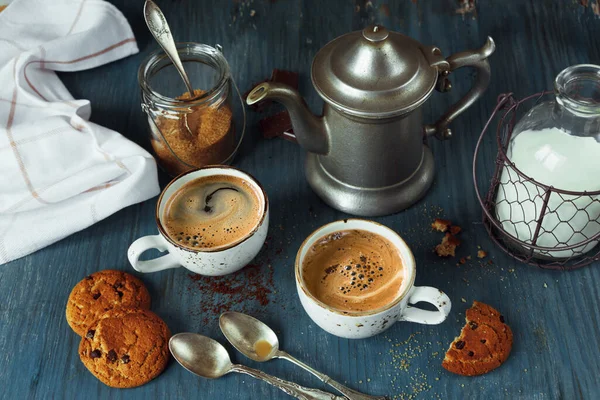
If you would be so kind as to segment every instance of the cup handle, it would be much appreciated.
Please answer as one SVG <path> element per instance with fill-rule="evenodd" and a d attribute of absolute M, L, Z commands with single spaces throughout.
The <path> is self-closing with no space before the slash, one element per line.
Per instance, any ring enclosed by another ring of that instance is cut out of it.
<path fill-rule="evenodd" d="M 145 236 L 138 239 L 132 243 L 128 250 L 128 259 L 133 268 L 138 272 L 147 273 L 155 272 L 171 268 L 175 268 L 180 266 L 179 261 L 175 255 L 169 254 L 151 260 L 145 261 L 139 260 L 139 257 L 146 251 L 150 249 L 155 248 L 160 251 L 166 251 L 168 248 L 165 239 L 160 235 L 154 235 L 150 236 Z"/>
<path fill-rule="evenodd" d="M 451 310 L 451 302 L 448 296 L 439 289 L 431 287 L 424 286 L 422 287 L 414 287 L 409 294 L 408 304 L 402 315 L 400 316 L 399 320 L 423 324 L 434 325 L 442 323 L 447 317 Z M 422 301 L 429 303 L 436 307 L 439 311 L 431 311 L 423 310 L 412 306 L 409 304 L 415 304 Z"/>

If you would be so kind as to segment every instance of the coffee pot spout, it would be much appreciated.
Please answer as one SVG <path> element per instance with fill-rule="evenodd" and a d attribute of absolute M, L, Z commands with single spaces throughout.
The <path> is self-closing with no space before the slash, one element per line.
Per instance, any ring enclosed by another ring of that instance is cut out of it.
<path fill-rule="evenodd" d="M 289 113 L 295 137 L 298 142 L 306 151 L 319 154 L 327 154 L 329 151 L 329 143 L 327 131 L 322 117 L 317 117 L 311 112 L 303 99 L 296 90 L 289 86 L 284 84 L 271 82 L 265 82 L 256 86 L 248 95 L 246 101 L 249 106 L 264 100 L 271 100 L 276 101 L 284 105 Z"/>

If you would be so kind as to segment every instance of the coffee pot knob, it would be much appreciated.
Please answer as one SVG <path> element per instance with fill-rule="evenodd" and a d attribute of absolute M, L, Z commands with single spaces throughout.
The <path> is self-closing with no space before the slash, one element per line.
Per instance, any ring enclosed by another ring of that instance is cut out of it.
<path fill-rule="evenodd" d="M 380 25 L 375 25 L 364 28 L 362 32 L 363 37 L 371 42 L 380 42 L 386 40 L 389 35 L 389 31 L 384 27 Z"/>

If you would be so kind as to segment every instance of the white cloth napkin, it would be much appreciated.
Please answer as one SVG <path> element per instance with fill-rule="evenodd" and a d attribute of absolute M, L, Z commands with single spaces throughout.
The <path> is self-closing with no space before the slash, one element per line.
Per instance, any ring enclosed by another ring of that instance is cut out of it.
<path fill-rule="evenodd" d="M 87 227 L 127 206 L 155 196 L 159 191 L 155 161 L 147 152 L 118 133 L 90 122 L 91 107 L 89 101 L 74 99 L 53 71 L 75 71 L 89 69 L 137 53 L 138 49 L 131 29 L 123 15 L 113 5 L 101 0 L 14 0 L 0 15 L 0 265 L 33 252 Z M 118 75 L 107 78 L 107 84 L 117 84 Z"/>

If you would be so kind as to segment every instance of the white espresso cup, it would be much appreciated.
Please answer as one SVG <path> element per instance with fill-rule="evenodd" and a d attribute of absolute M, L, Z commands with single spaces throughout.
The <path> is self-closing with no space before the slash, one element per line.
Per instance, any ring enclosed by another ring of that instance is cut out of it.
<path fill-rule="evenodd" d="M 426 286 L 418 287 L 414 286 L 416 271 L 415 259 L 409 247 L 398 234 L 389 228 L 376 222 L 359 219 L 348 219 L 330 223 L 321 227 L 312 233 L 303 243 L 298 251 L 295 263 L 295 271 L 297 291 L 302 305 L 309 316 L 316 324 L 326 331 L 336 336 L 351 339 L 357 339 L 371 337 L 384 331 L 398 321 L 404 321 L 425 324 L 439 324 L 446 319 L 451 309 L 451 302 L 447 295 L 438 289 Z M 333 308 L 325 304 L 313 296 L 307 288 L 302 275 L 304 259 L 308 251 L 318 240 L 327 235 L 343 230 L 365 230 L 381 236 L 390 241 L 399 251 L 404 264 L 404 277 L 397 297 L 390 303 L 378 309 L 366 311 L 344 311 Z M 426 302 L 435 306 L 438 311 L 429 311 L 410 306 L 419 302 Z"/>
<path fill-rule="evenodd" d="M 147 236 L 138 239 L 130 245 L 128 252 L 128 259 L 135 270 L 145 273 L 154 272 L 182 266 L 193 272 L 203 275 L 216 276 L 229 274 L 239 270 L 248 264 L 259 252 L 266 238 L 269 224 L 269 207 L 266 193 L 260 184 L 248 174 L 238 169 L 228 166 L 209 166 L 182 174 L 169 183 L 162 192 L 158 200 L 156 210 L 156 222 L 159 231 L 157 235 Z M 263 210 L 260 222 L 249 234 L 225 247 L 214 249 L 209 248 L 191 249 L 183 246 L 168 236 L 163 226 L 163 216 L 165 207 L 171 197 L 185 184 L 198 178 L 216 175 L 225 175 L 241 178 L 256 190 L 260 202 L 259 207 Z M 147 261 L 138 260 L 142 253 L 150 249 L 157 249 L 161 251 L 168 251 L 169 254 Z"/>

